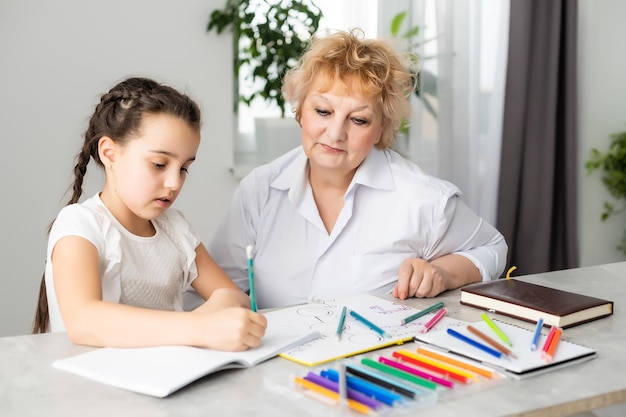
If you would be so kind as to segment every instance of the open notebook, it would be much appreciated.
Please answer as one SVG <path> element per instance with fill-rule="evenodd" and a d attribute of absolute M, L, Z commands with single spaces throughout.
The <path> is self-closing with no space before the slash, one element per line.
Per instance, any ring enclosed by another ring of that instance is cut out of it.
<path fill-rule="evenodd" d="M 416 334 L 416 341 L 423 342 L 440 349 L 461 355 L 498 368 L 506 371 L 513 376 L 520 378 L 549 371 L 593 358 L 596 354 L 594 349 L 567 341 L 567 330 L 564 331 L 552 360 L 548 362 L 541 356 L 541 348 L 547 337 L 548 329 L 543 329 L 539 341 L 537 350 L 532 351 L 530 347 L 535 331 L 498 320 L 493 320 L 497 325 L 512 342 L 512 347 L 507 346 L 517 358 L 506 357 L 497 358 L 448 334 L 446 329 L 451 328 L 466 336 L 471 338 L 483 344 L 486 344 L 466 329 L 468 324 L 499 342 L 498 337 L 484 321 L 472 323 L 448 318 L 444 318 L 438 325 L 426 334 Z"/>
<path fill-rule="evenodd" d="M 184 346 L 169 346 L 142 348 L 102 348 L 93 350 L 83 354 L 55 361 L 53 367 L 71 372 L 98 382 L 156 397 L 165 397 L 199 378 L 222 369 L 251 367 L 275 356 L 281 352 L 319 337 L 319 333 L 306 327 L 292 325 L 274 320 L 275 312 L 264 313 L 268 321 L 268 326 L 260 347 L 242 352 L 227 352 Z"/>
<path fill-rule="evenodd" d="M 284 323 L 292 323 L 297 322 L 301 326 L 320 332 L 321 337 L 281 353 L 281 357 L 309 366 L 316 366 L 320 364 L 393 345 L 412 342 L 414 336 L 422 326 L 421 320 L 400 325 L 401 320 L 416 313 L 420 310 L 392 301 L 368 294 L 360 294 L 352 296 L 291 307 L 277 311 L 276 321 Z M 345 320 L 340 340 L 335 338 L 341 311 L 343 306 L 361 315 L 385 331 L 387 337 L 381 336 L 348 314 Z M 427 319 L 433 315 L 427 315 L 423 317 Z"/>

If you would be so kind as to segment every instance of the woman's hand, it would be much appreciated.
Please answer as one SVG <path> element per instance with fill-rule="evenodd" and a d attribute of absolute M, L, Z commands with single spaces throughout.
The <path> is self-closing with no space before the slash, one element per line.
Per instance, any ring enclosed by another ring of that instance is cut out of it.
<path fill-rule="evenodd" d="M 398 282 L 392 293 L 394 297 L 404 299 L 411 297 L 434 297 L 447 290 L 456 288 L 474 282 L 478 282 L 482 279 L 480 273 L 474 264 L 467 258 L 460 255 L 451 254 L 440 257 L 430 262 L 420 258 L 407 258 L 401 263 L 398 273 Z"/>
<path fill-rule="evenodd" d="M 401 263 L 398 273 L 398 282 L 393 291 L 393 296 L 403 300 L 409 297 L 433 297 L 446 290 L 446 272 L 442 269 L 434 265 L 423 259 L 417 258 L 407 258 Z"/>

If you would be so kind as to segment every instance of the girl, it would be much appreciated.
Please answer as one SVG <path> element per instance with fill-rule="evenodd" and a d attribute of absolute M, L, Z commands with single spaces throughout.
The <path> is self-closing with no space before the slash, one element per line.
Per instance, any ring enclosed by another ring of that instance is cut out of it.
<path fill-rule="evenodd" d="M 191 345 L 223 350 L 243 350 L 259 345 L 266 326 L 265 316 L 249 310 L 250 300 L 228 277 L 213 260 L 181 214 L 171 207 L 181 190 L 200 143 L 200 112 L 195 102 L 177 91 L 148 79 L 130 78 L 118 84 L 102 97 L 90 121 L 74 170 L 73 196 L 61 211 L 50 229 L 46 266 L 34 328 L 35 332 L 55 331 L 66 331 L 74 343 L 95 346 L 132 347 L 162 345 Z M 103 190 L 83 203 L 78 203 L 87 166 L 91 158 L 106 171 Z M 206 301 L 193 312 L 183 312 L 182 293 L 191 285 Z"/>

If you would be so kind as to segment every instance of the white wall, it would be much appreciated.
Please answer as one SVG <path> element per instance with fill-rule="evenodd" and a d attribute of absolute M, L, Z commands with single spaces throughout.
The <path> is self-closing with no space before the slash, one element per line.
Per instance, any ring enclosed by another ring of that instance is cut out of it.
<path fill-rule="evenodd" d="M 1 0 L 0 5 L 0 188 L 3 197 L 0 256 L 3 270 L 0 276 L 0 337 L 29 333 L 46 252 L 46 228 L 66 200 L 61 198 L 70 183 L 74 157 L 81 143 L 80 137 L 99 96 L 119 80 L 131 75 L 147 75 L 187 91 L 198 100 L 204 111 L 203 143 L 177 206 L 186 212 L 204 241 L 210 240 L 237 184 L 228 171 L 232 161 L 232 84 L 230 39 L 205 32 L 210 12 L 223 4 L 223 0 L 186 0 L 182 2 L 143 0 L 103 0 L 86 2 L 79 0 Z M 580 130 L 580 229 L 581 263 L 587 265 L 624 260 L 623 256 L 613 248 L 626 227 L 624 218 L 601 224 L 599 218 L 606 193 L 597 176 L 589 177 L 584 174 L 584 163 L 591 147 L 606 148 L 610 133 L 626 129 L 626 84 L 623 78 L 626 67 L 626 56 L 619 50 L 626 42 L 626 29 L 621 21 L 626 14 L 626 2 L 619 0 L 584 0 L 580 3 Z M 101 178 L 91 169 L 84 194 L 88 196 L 99 190 Z"/>
<path fill-rule="evenodd" d="M 611 197 L 601 183 L 599 171 L 590 176 L 585 173 L 584 161 L 589 159 L 591 147 L 606 151 L 610 142 L 610 134 L 626 130 L 626 82 L 624 78 L 626 71 L 626 56 L 623 52 L 626 41 L 626 27 L 623 23 L 626 12 L 626 3 L 622 0 L 580 0 L 579 5 L 579 54 L 578 58 L 579 96 L 579 227 L 580 262 L 582 266 L 626 260 L 625 256 L 614 248 L 620 241 L 626 228 L 626 218 L 623 214 L 610 219 L 605 222 L 600 221 L 604 201 Z"/>
<path fill-rule="evenodd" d="M 0 303 L 0 337 L 30 332 L 39 284 L 45 261 L 47 226 L 70 195 L 62 197 L 70 183 L 74 157 L 82 142 L 81 135 L 99 97 L 118 81 L 129 76 L 148 76 L 188 92 L 199 102 L 204 113 L 203 137 L 199 152 L 177 206 L 185 212 L 203 240 L 207 241 L 212 236 L 237 184 L 228 171 L 232 158 L 232 81 L 230 37 L 205 32 L 210 12 L 223 4 L 223 0 L 186 0 L 182 2 L 158 0 L 102 0 L 98 1 L 66 0 L 1 0 L 0 6 L 0 189 L 2 193 Z M 101 177 L 91 164 L 84 196 L 89 196 L 100 189 Z"/>

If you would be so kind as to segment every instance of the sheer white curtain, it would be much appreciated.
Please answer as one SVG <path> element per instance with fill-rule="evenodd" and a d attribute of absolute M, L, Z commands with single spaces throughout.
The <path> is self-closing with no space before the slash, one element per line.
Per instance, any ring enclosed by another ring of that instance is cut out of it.
<path fill-rule="evenodd" d="M 407 3 L 412 23 L 421 27 L 418 53 L 422 58 L 422 99 L 414 98 L 409 141 L 408 154 L 426 171 L 454 183 L 462 190 L 464 199 L 470 207 L 493 225 L 496 220 L 496 206 L 500 156 L 501 131 L 508 36 L 508 1 L 494 0 L 473 0 L 465 1 L 443 0 L 415 0 Z M 433 110 L 424 105 L 426 99 Z M 382 0 L 380 8 L 387 3 Z"/>
<path fill-rule="evenodd" d="M 399 148 L 426 171 L 458 185 L 468 205 L 491 224 L 496 222 L 497 193 L 500 159 L 501 129 L 508 40 L 509 0 L 314 0 L 325 14 L 319 30 L 362 28 L 367 37 L 388 36 L 392 19 L 398 12 L 407 11 L 409 16 L 405 29 L 413 25 L 420 25 L 417 51 L 422 58 L 422 98 L 412 97 L 413 111 L 408 139 L 399 139 L 407 145 Z M 254 117 L 279 115 L 279 111 L 258 100 L 250 107 L 239 105 L 238 130 L 234 152 L 248 151 L 255 152 Z M 426 99 L 430 107 L 424 105 Z"/>

